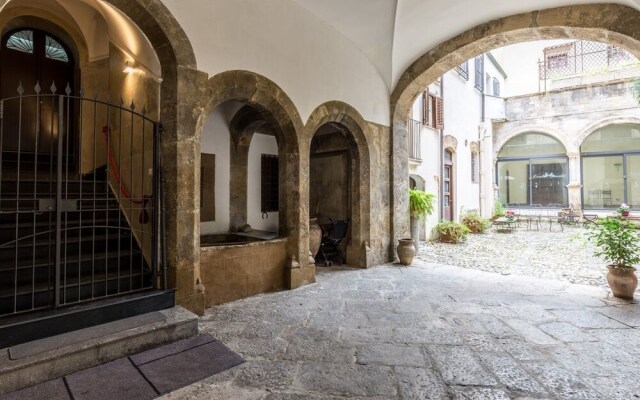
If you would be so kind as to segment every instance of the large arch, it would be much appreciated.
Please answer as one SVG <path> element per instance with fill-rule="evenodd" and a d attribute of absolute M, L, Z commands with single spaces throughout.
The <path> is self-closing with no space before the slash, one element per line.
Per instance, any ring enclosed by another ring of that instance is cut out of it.
<path fill-rule="evenodd" d="M 566 142 L 561 134 L 552 128 L 538 125 L 530 125 L 519 127 L 497 137 L 494 143 L 494 160 L 500 151 L 504 146 L 507 143 L 512 139 L 524 133 L 532 132 L 541 133 L 553 138 L 562 144 L 565 148 L 567 153 L 570 153 L 578 151 L 578 147 L 573 147 L 573 143 Z"/>
<path fill-rule="evenodd" d="M 391 173 L 392 191 L 392 241 L 408 233 L 409 226 L 407 185 L 408 176 L 407 153 L 407 120 L 413 100 L 426 87 L 447 71 L 466 60 L 498 47 L 534 40 L 571 38 L 592 40 L 613 44 L 626 49 L 636 56 L 640 56 L 640 10 L 617 4 L 600 3 L 596 4 L 569 6 L 527 12 L 490 21 L 470 29 L 435 47 L 417 59 L 403 72 L 392 93 L 390 103 L 392 126 Z"/>
<path fill-rule="evenodd" d="M 285 187 L 280 188 L 281 202 L 284 197 L 284 212 L 280 220 L 287 237 L 287 252 L 291 260 L 286 282 L 289 288 L 294 288 L 315 280 L 315 269 L 309 265 L 308 254 L 308 192 L 305 184 L 308 180 L 308 158 L 301 155 L 299 141 L 299 137 L 304 128 L 300 115 L 288 95 L 276 84 L 267 78 L 249 71 L 236 70 L 222 72 L 210 78 L 203 86 L 200 98 L 194 143 L 197 148 L 195 159 L 196 171 L 200 170 L 200 140 L 207 117 L 218 106 L 227 101 L 241 101 L 253 107 L 274 126 L 280 152 L 286 155 L 286 161 L 280 164 L 284 169 L 281 173 L 281 182 L 286 182 Z M 194 184 L 199 188 L 199 173 Z M 195 202 L 199 203 L 199 193 Z M 199 236 L 195 239 L 199 242 Z"/>
<path fill-rule="evenodd" d="M 575 137 L 573 143 L 573 144 L 578 152 L 580 148 L 585 139 L 589 137 L 592 133 L 601 128 L 605 127 L 609 125 L 626 124 L 636 124 L 640 125 L 640 118 L 636 117 L 610 117 L 595 122 L 591 124 L 579 132 Z"/>
<path fill-rule="evenodd" d="M 196 195 L 196 186 L 199 167 L 196 162 L 199 149 L 196 143 L 196 119 L 193 115 L 198 106 L 199 86 L 206 81 L 207 75 L 197 70 L 195 54 L 188 38 L 183 29 L 161 0 L 104 0 L 128 16 L 147 37 L 156 53 L 161 64 L 162 74 L 160 105 L 160 120 L 162 124 L 161 144 L 162 164 L 165 179 L 164 194 L 166 221 L 165 244 L 166 242 L 169 285 L 177 289 L 176 302 L 199 314 L 204 313 L 204 294 L 197 289 L 200 277 L 199 268 L 199 200 Z"/>
<path fill-rule="evenodd" d="M 358 111 L 348 104 L 340 101 L 329 101 L 317 107 L 311 114 L 305 126 L 304 145 L 301 145 L 302 152 L 309 156 L 312 141 L 315 133 L 325 124 L 334 123 L 344 126 L 352 136 L 356 144 L 357 170 L 356 193 L 351 193 L 354 199 L 353 203 L 351 248 L 347 250 L 347 258 L 351 260 L 357 260 L 357 264 L 366 267 L 371 266 L 371 260 L 367 253 L 367 249 L 371 240 L 370 211 L 371 206 L 370 169 L 371 164 L 369 146 L 367 138 L 372 136 L 368 125 Z M 308 197 L 309 187 L 305 188 Z"/>

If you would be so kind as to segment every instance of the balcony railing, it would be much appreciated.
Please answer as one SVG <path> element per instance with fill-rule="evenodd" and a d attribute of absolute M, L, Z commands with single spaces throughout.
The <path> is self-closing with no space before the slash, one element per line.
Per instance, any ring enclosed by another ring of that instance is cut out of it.
<path fill-rule="evenodd" d="M 421 128 L 422 122 L 409 118 L 408 121 L 408 147 L 409 157 L 412 159 L 421 160 Z"/>

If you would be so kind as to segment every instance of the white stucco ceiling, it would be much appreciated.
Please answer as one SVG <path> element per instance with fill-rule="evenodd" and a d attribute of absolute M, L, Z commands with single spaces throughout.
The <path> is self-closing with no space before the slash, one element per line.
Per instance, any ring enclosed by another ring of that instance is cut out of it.
<path fill-rule="evenodd" d="M 529 11 L 570 5 L 607 2 L 605 0 L 424 0 L 292 0 L 322 19 L 349 39 L 368 57 L 378 70 L 391 90 L 403 71 L 414 61 L 429 50 L 441 43 L 479 24 L 498 18 Z M 627 5 L 640 9 L 640 0 L 620 0 L 611 2 Z"/>

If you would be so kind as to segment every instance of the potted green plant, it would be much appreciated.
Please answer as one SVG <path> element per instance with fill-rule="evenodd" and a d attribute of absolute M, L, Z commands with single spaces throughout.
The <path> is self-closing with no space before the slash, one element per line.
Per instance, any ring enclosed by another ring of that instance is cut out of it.
<path fill-rule="evenodd" d="M 602 258 L 609 263 L 608 268 L 607 280 L 614 296 L 625 299 L 632 299 L 638 283 L 634 265 L 640 262 L 640 236 L 635 225 L 621 217 L 600 219 L 591 229 L 588 235 L 597 248 L 595 255 Z"/>
<path fill-rule="evenodd" d="M 506 210 L 500 201 L 496 201 L 494 207 L 493 216 L 493 220 L 505 216 Z"/>
<path fill-rule="evenodd" d="M 624 217 L 628 217 L 630 212 L 630 206 L 625 203 L 623 203 L 617 208 L 616 212 L 623 216 Z"/>
<path fill-rule="evenodd" d="M 426 217 L 432 214 L 435 211 L 436 195 L 417 189 L 409 189 L 409 200 L 410 222 L 410 227 L 411 237 L 415 243 L 416 255 L 418 252 L 418 248 L 420 228 Z"/>
<path fill-rule="evenodd" d="M 488 229 L 491 224 L 487 219 L 481 218 L 478 214 L 474 212 L 470 212 L 463 217 L 461 221 L 463 225 L 464 225 L 473 233 L 483 233 Z"/>
<path fill-rule="evenodd" d="M 443 221 L 437 224 L 435 228 L 439 235 L 439 241 L 449 243 L 460 243 L 466 240 L 467 236 L 471 231 L 468 227 L 462 224 L 450 221 Z"/>

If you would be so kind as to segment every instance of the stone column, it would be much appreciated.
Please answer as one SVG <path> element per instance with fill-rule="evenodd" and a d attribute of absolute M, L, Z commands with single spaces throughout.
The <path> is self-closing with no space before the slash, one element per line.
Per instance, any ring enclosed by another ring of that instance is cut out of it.
<path fill-rule="evenodd" d="M 232 141 L 230 143 L 230 201 L 229 205 L 230 219 L 230 231 L 236 231 L 241 227 L 247 223 L 248 215 L 247 207 L 248 185 L 248 163 L 249 145 L 237 144 Z"/>
<path fill-rule="evenodd" d="M 581 191 L 582 187 L 581 180 L 581 167 L 580 152 L 568 152 L 567 155 L 569 159 L 568 165 L 569 171 L 569 182 L 566 186 L 568 190 L 568 204 L 582 210 L 582 200 Z"/>
<path fill-rule="evenodd" d="M 392 132 L 391 143 L 391 158 L 390 162 L 391 168 L 391 220 L 390 253 L 390 260 L 394 260 L 397 258 L 396 251 L 396 246 L 399 238 L 408 237 L 410 232 L 409 205 L 408 190 L 409 186 L 408 153 L 408 138 L 407 121 L 405 119 L 394 123 Z"/>

